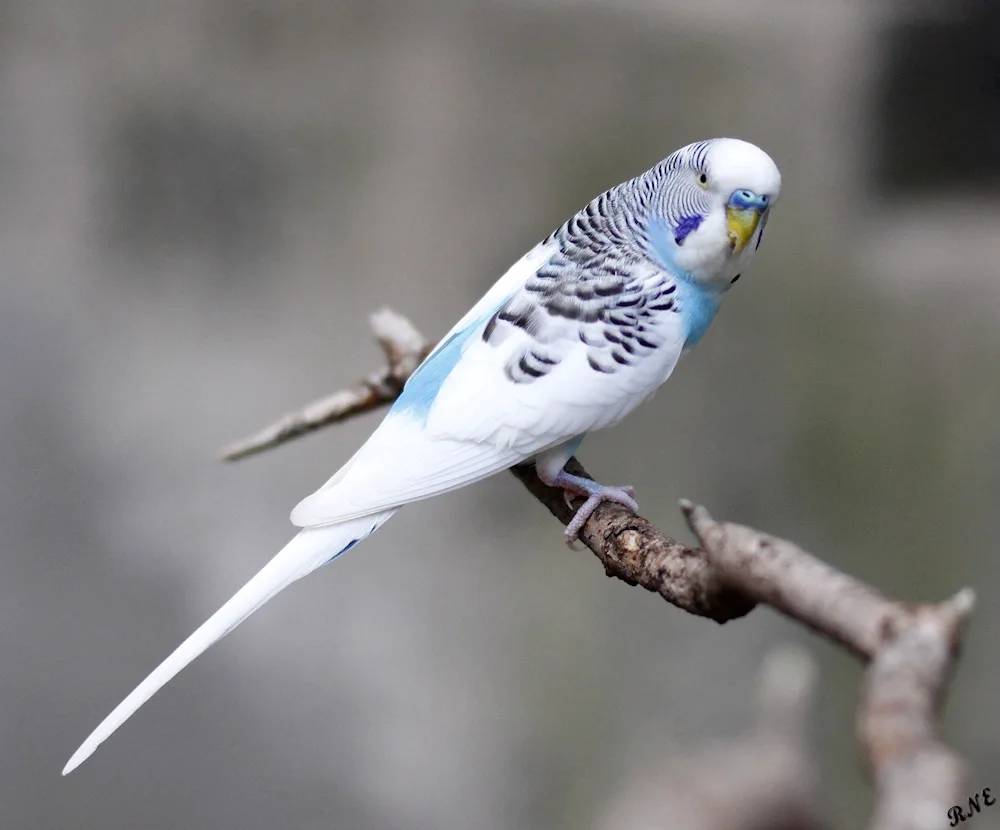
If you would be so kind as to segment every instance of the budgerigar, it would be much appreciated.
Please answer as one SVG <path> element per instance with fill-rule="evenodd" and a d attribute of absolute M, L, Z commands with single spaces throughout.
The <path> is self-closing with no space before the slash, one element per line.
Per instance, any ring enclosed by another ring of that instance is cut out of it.
<path fill-rule="evenodd" d="M 636 510 L 632 488 L 606 486 L 566 473 L 563 468 L 587 433 L 618 422 L 667 380 L 683 352 L 698 343 L 716 314 L 723 296 L 753 258 L 782 182 L 774 161 L 757 146 L 737 139 L 721 138 L 694 143 L 677 151 L 641 175 L 601 194 L 515 264 L 456 325 L 422 363 L 373 435 L 333 477 L 292 511 L 291 521 L 302 530 L 274 558 L 124 699 L 73 754 L 62 773 L 72 771 L 164 684 L 283 588 L 347 551 L 378 529 L 403 505 L 453 490 L 533 459 L 542 481 L 588 499 L 565 531 L 571 541 L 602 500 L 616 501 Z"/>

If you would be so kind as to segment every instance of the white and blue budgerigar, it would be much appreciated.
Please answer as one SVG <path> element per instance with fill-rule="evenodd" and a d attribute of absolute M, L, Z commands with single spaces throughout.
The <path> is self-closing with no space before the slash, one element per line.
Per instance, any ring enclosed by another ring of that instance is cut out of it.
<path fill-rule="evenodd" d="M 602 193 L 516 263 L 456 325 L 421 364 L 373 435 L 333 477 L 292 511 L 291 520 L 301 530 L 275 557 L 119 704 L 71 757 L 62 774 L 72 771 L 174 675 L 285 587 L 347 551 L 374 532 L 402 506 L 462 487 L 524 462 L 533 461 L 543 482 L 588 498 L 564 532 L 571 542 L 598 505 L 607 499 L 636 509 L 632 488 L 607 486 L 564 472 L 564 467 L 587 433 L 617 423 L 667 380 L 684 351 L 697 344 L 714 318 L 725 293 L 750 263 L 781 187 L 781 176 L 773 160 L 757 146 L 738 139 L 721 138 L 694 143 L 677 151 L 640 176 Z"/>

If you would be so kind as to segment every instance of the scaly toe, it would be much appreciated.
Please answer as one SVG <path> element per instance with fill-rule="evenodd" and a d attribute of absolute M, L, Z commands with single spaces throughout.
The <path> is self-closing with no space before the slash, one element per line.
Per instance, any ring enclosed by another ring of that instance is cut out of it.
<path fill-rule="evenodd" d="M 609 487 L 604 488 L 596 495 L 600 496 L 602 501 L 611 501 L 627 507 L 634 512 L 638 513 L 639 509 L 638 504 L 634 497 L 635 491 L 633 486 Z"/>
<path fill-rule="evenodd" d="M 583 526 L 600 504 L 602 500 L 601 496 L 597 494 L 592 494 L 577 511 L 571 520 L 567 525 L 564 532 L 568 543 L 572 544 L 577 538 Z"/>
<path fill-rule="evenodd" d="M 638 513 L 639 509 L 637 502 L 633 497 L 635 490 L 630 486 L 617 487 L 609 486 L 602 486 L 593 492 L 578 510 L 566 527 L 564 531 L 568 545 L 575 550 L 574 545 L 582 528 L 602 502 L 608 501 L 623 505 L 634 513 Z"/>

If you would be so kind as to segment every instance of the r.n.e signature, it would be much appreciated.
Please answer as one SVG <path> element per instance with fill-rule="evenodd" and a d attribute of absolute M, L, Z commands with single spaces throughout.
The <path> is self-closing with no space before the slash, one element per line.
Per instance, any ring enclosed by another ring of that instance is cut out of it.
<path fill-rule="evenodd" d="M 961 806 L 952 806 L 948 811 L 948 815 L 951 828 L 975 816 L 973 815 L 981 812 L 983 806 L 987 807 L 992 806 L 996 803 L 996 799 L 990 794 L 990 788 L 985 788 L 981 791 L 968 799 L 968 813 L 964 812 Z M 982 797 L 982 807 L 980 803 L 980 797 Z"/>

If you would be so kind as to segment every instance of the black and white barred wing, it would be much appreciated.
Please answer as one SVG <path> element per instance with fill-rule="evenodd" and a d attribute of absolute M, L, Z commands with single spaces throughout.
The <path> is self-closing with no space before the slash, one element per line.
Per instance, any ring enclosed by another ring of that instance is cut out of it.
<path fill-rule="evenodd" d="M 488 443 L 534 453 L 559 441 L 616 423 L 658 387 L 670 374 L 683 350 L 684 336 L 674 307 L 676 287 L 671 277 L 647 263 L 601 263 L 568 258 L 558 251 L 480 325 L 440 389 L 426 419 L 427 434 Z"/>
<path fill-rule="evenodd" d="M 565 255 L 566 246 L 551 238 L 527 255 L 450 332 L 415 373 L 385 420 L 358 453 L 324 487 L 295 507 L 291 521 L 305 527 L 343 521 L 445 493 L 494 474 L 586 432 L 614 424 L 652 393 L 669 375 L 681 354 L 684 339 L 675 306 L 673 279 L 645 263 L 600 263 Z"/>

